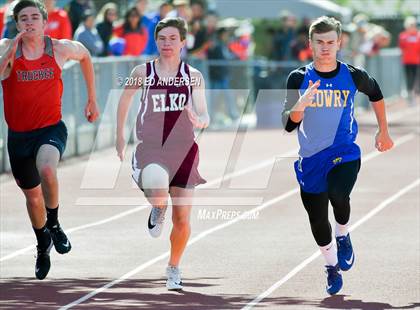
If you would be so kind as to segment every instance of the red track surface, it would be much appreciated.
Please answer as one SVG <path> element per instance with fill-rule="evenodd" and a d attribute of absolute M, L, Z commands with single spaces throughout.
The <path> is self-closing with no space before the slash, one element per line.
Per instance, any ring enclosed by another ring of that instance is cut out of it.
<path fill-rule="evenodd" d="M 144 208 L 114 219 L 110 218 L 146 203 L 140 191 L 132 187 L 130 176 L 130 156 L 126 157 L 114 189 L 81 189 L 82 178 L 86 184 L 98 184 L 108 177 L 104 174 L 113 165 L 119 166 L 113 149 L 95 154 L 103 161 L 86 176 L 87 157 L 69 160 L 61 164 L 59 171 L 61 200 L 60 220 L 73 245 L 72 251 L 64 256 L 52 251 L 52 267 L 46 281 L 34 280 L 34 248 L 11 257 L 17 251 L 33 244 L 35 240 L 25 209 L 23 196 L 10 177 L 2 177 L 0 207 L 0 309 L 56 309 L 77 301 L 76 309 L 240 309 L 287 275 L 298 265 L 297 273 L 260 301 L 256 307 L 267 309 L 414 309 L 420 307 L 420 280 L 419 185 L 414 183 L 420 176 L 419 109 L 408 108 L 401 104 L 395 104 L 389 109 L 392 137 L 399 143 L 392 151 L 376 156 L 374 148 L 374 115 L 370 113 L 361 116 L 358 142 L 366 156 L 353 193 L 351 224 L 356 223 L 381 204 L 385 207 L 364 222 L 351 233 L 356 257 L 355 267 L 344 274 L 344 286 L 339 295 L 332 297 L 326 296 L 323 259 L 319 256 L 306 264 L 299 265 L 316 252 L 317 248 L 310 232 L 307 216 L 296 193 L 297 185 L 292 167 L 294 157 L 281 158 L 283 154 L 297 147 L 295 135 L 285 135 L 281 130 L 251 131 L 244 133 L 205 133 L 200 141 L 201 153 L 200 173 L 210 182 L 226 174 L 248 168 L 275 157 L 279 159 L 274 167 L 269 165 L 232 178 L 227 178 L 221 183 L 197 190 L 197 201 L 192 214 L 192 244 L 187 248 L 182 263 L 184 290 L 181 294 L 165 290 L 164 272 L 167 260 L 164 254 L 169 249 L 170 213 L 160 240 L 149 237 L 146 227 L 149 208 Z M 264 207 L 255 218 L 232 222 L 233 217 L 205 219 L 199 218 L 199 212 L 223 210 L 244 212 L 260 206 Z M 112 282 L 139 267 L 138 272 L 134 272 L 121 282 Z M 398 197 L 391 197 L 411 183 L 412 187 Z M 94 291 L 110 283 L 111 287 L 100 292 Z M 98 293 L 85 300 L 78 300 L 92 292 Z M 270 200 L 289 192 L 271 204 Z"/>

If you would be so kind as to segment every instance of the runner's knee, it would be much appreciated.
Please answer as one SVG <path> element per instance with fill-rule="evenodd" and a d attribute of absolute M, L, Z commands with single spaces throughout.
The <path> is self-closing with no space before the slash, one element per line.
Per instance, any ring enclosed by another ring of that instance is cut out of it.
<path fill-rule="evenodd" d="M 38 191 L 30 194 L 25 194 L 26 198 L 26 203 L 29 208 L 36 208 L 42 206 L 43 206 L 43 199 L 42 192 Z"/>
<path fill-rule="evenodd" d="M 44 183 L 52 183 L 56 181 L 56 167 L 50 164 L 41 164 L 39 168 L 39 172 L 41 179 Z"/>
<path fill-rule="evenodd" d="M 184 215 L 178 215 L 174 213 L 173 212 L 172 218 L 173 226 L 178 230 L 186 230 L 190 228 L 190 222 L 188 217 Z"/>

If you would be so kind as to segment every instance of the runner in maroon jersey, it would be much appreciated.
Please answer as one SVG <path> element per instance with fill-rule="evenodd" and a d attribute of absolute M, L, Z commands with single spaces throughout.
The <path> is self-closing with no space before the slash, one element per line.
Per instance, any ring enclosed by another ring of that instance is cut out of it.
<path fill-rule="evenodd" d="M 166 272 L 168 278 L 165 286 L 170 290 L 182 290 L 182 283 L 178 266 L 190 234 L 190 214 L 194 187 L 205 182 L 198 172 L 198 146 L 194 140 L 194 128 L 207 128 L 209 121 L 204 90 L 204 81 L 201 73 L 185 63 L 180 59 L 181 50 L 184 46 L 187 29 L 185 20 L 181 18 L 168 18 L 159 22 L 155 30 L 155 38 L 160 55 L 157 59 L 134 68 L 127 82 L 119 103 L 118 112 L 117 141 L 116 149 L 122 161 L 126 144 L 124 138 L 124 127 L 131 102 L 136 90 L 142 88 L 141 104 L 137 118 L 136 132 L 139 143 L 133 156 L 133 178 L 142 190 L 152 206 L 148 222 L 149 233 L 154 237 L 158 237 L 161 233 L 169 196 L 171 197 L 173 212 L 172 218 L 173 226 L 170 238 L 171 242 L 171 254 Z"/>
<path fill-rule="evenodd" d="M 13 15 L 19 32 L 15 39 L 0 39 L 0 77 L 2 81 L 5 118 L 8 126 L 8 136 L 7 145 L 11 169 L 16 182 L 25 195 L 27 209 L 37 240 L 37 255 L 35 269 L 35 274 L 38 279 L 45 279 L 50 269 L 50 250 L 53 244 L 58 253 L 65 254 L 71 250 L 71 244 L 61 227 L 58 218 L 59 188 L 57 173 L 57 166 L 66 146 L 67 130 L 62 118 L 61 105 L 63 86 L 61 76 L 62 68 L 67 60 L 80 61 L 81 70 L 86 82 L 88 97 L 88 101 L 85 107 L 85 116 L 89 122 L 95 121 L 99 115 L 96 98 L 93 66 L 88 50 L 78 42 L 67 40 L 56 40 L 44 35 L 48 17 L 45 7 L 41 2 L 34 0 L 19 0 L 14 7 Z"/>

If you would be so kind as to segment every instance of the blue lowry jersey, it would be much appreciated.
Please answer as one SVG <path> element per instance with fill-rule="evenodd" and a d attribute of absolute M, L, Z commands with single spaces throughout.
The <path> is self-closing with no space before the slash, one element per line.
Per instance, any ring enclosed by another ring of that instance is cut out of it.
<path fill-rule="evenodd" d="M 337 74 L 330 78 L 321 77 L 315 70 L 312 63 L 306 66 L 305 74 L 299 91 L 302 96 L 309 85 L 310 80 L 315 83 L 318 79 L 321 82 L 313 103 L 305 109 L 304 117 L 298 128 L 298 137 L 300 146 L 299 155 L 304 158 L 310 157 L 323 150 L 330 147 L 334 148 L 341 145 L 348 145 L 355 141 L 358 131 L 357 123 L 354 117 L 354 98 L 357 92 L 357 88 L 353 80 L 348 66 L 344 63 L 339 62 L 339 69 Z"/>
<path fill-rule="evenodd" d="M 382 93 L 376 81 L 365 70 L 338 61 L 336 69 L 330 72 L 317 72 L 311 64 L 297 69 L 291 72 L 287 81 L 287 89 L 283 119 L 286 131 L 290 132 L 297 127 L 300 146 L 300 158 L 294 164 L 297 179 L 303 191 L 310 193 L 318 193 L 327 191 L 327 177 L 330 170 L 337 165 L 360 158 L 360 148 L 354 143 L 358 130 L 357 124 L 354 118 L 354 97 L 358 90 L 367 95 L 372 103 L 383 99 Z M 290 119 L 290 114 L 299 98 L 308 87 L 310 79 L 314 82 L 320 80 L 320 85 L 313 104 L 305 109 L 303 121 L 296 123 Z"/>

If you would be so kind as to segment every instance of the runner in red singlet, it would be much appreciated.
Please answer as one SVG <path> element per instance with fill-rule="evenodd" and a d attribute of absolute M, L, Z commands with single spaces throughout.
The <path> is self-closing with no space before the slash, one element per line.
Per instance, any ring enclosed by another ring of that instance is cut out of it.
<path fill-rule="evenodd" d="M 0 76 L 2 81 L 5 118 L 8 126 L 8 139 L 7 144 L 12 172 L 17 183 L 24 193 L 28 212 L 37 240 L 37 253 L 35 274 L 38 279 L 45 279 L 50 268 L 50 260 L 49 253 L 52 246 L 61 254 L 68 253 L 72 247 L 58 221 L 58 211 L 59 195 L 57 175 L 57 166 L 65 148 L 67 136 L 67 129 L 61 118 L 61 100 L 63 89 L 61 74 L 64 63 L 68 60 L 80 61 L 82 72 L 85 79 L 88 93 L 88 101 L 85 108 L 85 116 L 89 122 L 95 121 L 99 115 L 96 99 L 93 67 L 88 50 L 78 42 L 67 40 L 56 40 L 44 35 L 48 15 L 43 4 L 35 0 L 20 0 L 14 8 L 13 13 L 19 34 L 13 39 L 4 39 L 0 41 Z"/>

